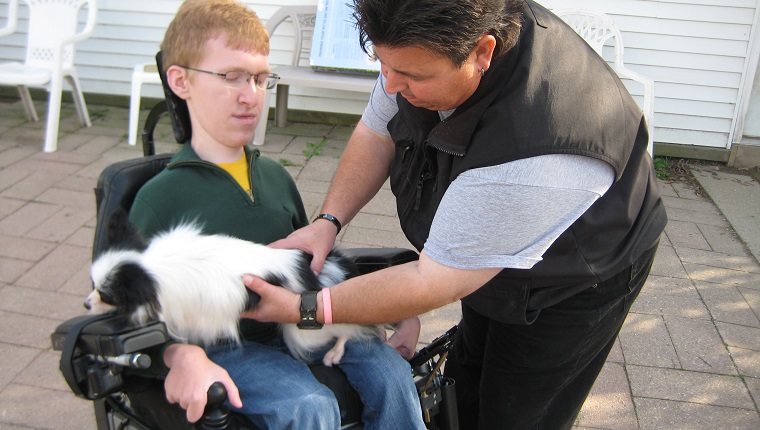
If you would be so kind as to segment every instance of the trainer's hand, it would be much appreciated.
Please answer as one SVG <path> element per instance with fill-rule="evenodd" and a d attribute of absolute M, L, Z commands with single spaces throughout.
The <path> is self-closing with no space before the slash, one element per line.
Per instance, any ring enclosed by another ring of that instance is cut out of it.
<path fill-rule="evenodd" d="M 319 274 L 323 267 L 326 257 L 333 247 L 335 243 L 336 233 L 336 228 L 331 222 L 324 220 L 320 220 L 295 231 L 285 238 L 269 244 L 270 247 L 285 249 L 298 249 L 306 252 L 312 255 L 311 268 L 315 273 Z"/>
<path fill-rule="evenodd" d="M 419 338 L 421 327 L 420 321 L 418 317 L 413 317 L 394 324 L 394 333 L 386 343 L 390 346 L 397 350 L 402 357 L 408 360 L 414 355 Z"/>
<path fill-rule="evenodd" d="M 258 277 L 247 274 L 243 276 L 243 281 L 247 288 L 256 293 L 261 297 L 260 302 L 251 309 L 244 312 L 241 316 L 243 318 L 250 318 L 262 322 L 296 323 L 300 321 L 300 296 L 284 288 L 270 284 Z"/>
<path fill-rule="evenodd" d="M 242 402 L 237 388 L 227 372 L 209 359 L 203 349 L 195 345 L 175 344 L 168 347 L 164 354 L 164 361 L 170 370 L 165 380 L 165 388 L 167 399 L 170 403 L 178 403 L 186 411 L 186 415 L 189 422 L 196 422 L 202 417 L 207 401 L 207 393 L 210 386 L 215 382 L 219 381 L 226 387 L 230 404 L 237 408 L 242 407 Z"/>

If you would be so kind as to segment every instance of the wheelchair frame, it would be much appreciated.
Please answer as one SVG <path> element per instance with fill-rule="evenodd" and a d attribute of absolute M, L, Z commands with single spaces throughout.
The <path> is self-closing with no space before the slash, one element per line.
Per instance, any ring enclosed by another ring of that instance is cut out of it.
<path fill-rule="evenodd" d="M 171 339 L 164 324 L 157 321 L 141 327 L 135 326 L 121 316 L 113 314 L 75 317 L 61 324 L 51 336 L 54 349 L 61 351 L 61 370 L 71 389 L 79 397 L 94 401 L 96 421 L 99 430 L 133 429 L 140 430 L 164 429 L 168 421 L 175 428 L 191 428 L 184 420 L 184 412 L 177 405 L 168 405 L 164 399 L 156 397 L 155 388 L 162 380 L 145 378 L 139 372 L 150 369 L 152 364 L 149 351 L 158 349 Z M 447 332 L 419 351 L 409 360 L 420 400 L 424 420 L 430 429 L 457 429 L 457 411 L 453 380 L 443 377 L 441 368 L 452 345 L 457 326 Z M 320 364 L 311 368 L 316 377 L 335 392 L 344 420 L 344 428 L 357 428 L 360 417 L 361 405 L 355 392 L 336 368 L 328 368 Z M 221 383 L 209 389 L 209 403 L 196 429 L 244 429 L 253 427 L 243 418 L 230 412 L 224 404 L 227 395 Z M 360 248 L 347 250 L 348 255 L 355 260 L 363 273 L 414 260 L 417 256 L 414 251 L 397 248 L 382 249 Z M 134 404 L 133 392 L 154 397 L 145 403 L 164 403 L 162 409 L 141 417 L 147 412 Z"/>
<path fill-rule="evenodd" d="M 157 321 L 138 328 L 116 314 L 75 317 L 59 325 L 51 336 L 54 349 L 61 352 L 60 368 L 69 386 L 78 397 L 94 401 L 97 429 L 102 430 L 130 429 L 145 430 L 163 429 L 167 417 L 176 428 L 190 428 L 180 407 L 166 403 L 162 380 L 144 376 L 152 368 L 151 354 L 171 339 L 164 324 Z M 111 214 L 118 209 L 129 210 L 139 188 L 164 168 L 173 154 L 155 154 L 154 131 L 161 118 L 168 113 L 176 142 L 183 143 L 190 139 L 191 129 L 186 103 L 172 92 L 160 72 L 166 99 L 151 109 L 142 132 L 144 157 L 115 163 L 107 167 L 100 176 L 95 190 L 97 219 L 93 248 L 93 258 L 108 246 L 104 228 Z M 454 381 L 443 377 L 442 367 L 452 346 L 457 327 L 455 326 L 409 359 L 419 396 L 424 420 L 429 429 L 458 429 Z M 318 365 L 311 368 L 315 376 L 336 394 L 346 428 L 356 428 L 361 415 L 361 402 L 343 374 L 336 369 Z M 252 428 L 245 418 L 230 411 L 224 404 L 227 396 L 224 386 L 217 382 L 208 392 L 209 402 L 202 418 L 195 427 L 202 429 L 239 429 Z M 360 248 L 345 250 L 358 266 L 362 274 L 415 260 L 418 254 L 412 250 L 397 248 Z M 142 403 L 163 403 L 170 409 L 152 412 L 139 411 L 137 394 L 156 397 Z M 156 57 L 158 68 L 162 70 L 160 51 Z M 154 386 L 159 384 L 161 397 L 157 396 Z"/>

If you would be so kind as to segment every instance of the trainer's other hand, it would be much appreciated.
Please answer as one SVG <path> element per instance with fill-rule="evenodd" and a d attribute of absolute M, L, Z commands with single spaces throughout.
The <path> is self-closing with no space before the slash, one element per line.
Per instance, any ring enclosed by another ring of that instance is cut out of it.
<path fill-rule="evenodd" d="M 251 309 L 245 311 L 240 317 L 254 319 L 261 322 L 271 322 L 296 323 L 300 321 L 300 296 L 284 288 L 272 285 L 260 278 L 249 274 L 243 275 L 243 283 L 252 291 L 259 295 L 261 299 L 259 303 Z"/>

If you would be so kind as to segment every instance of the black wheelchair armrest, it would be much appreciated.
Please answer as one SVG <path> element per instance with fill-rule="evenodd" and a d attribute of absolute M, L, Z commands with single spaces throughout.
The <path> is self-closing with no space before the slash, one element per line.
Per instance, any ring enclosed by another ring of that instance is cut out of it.
<path fill-rule="evenodd" d="M 67 336 L 73 327 L 82 322 L 88 322 L 80 333 L 77 343 L 77 351 L 81 354 L 97 354 L 103 356 L 117 356 L 141 351 L 167 342 L 170 338 L 164 324 L 160 322 L 152 322 L 145 326 L 135 326 L 123 317 L 113 314 L 108 314 L 103 318 L 98 318 L 102 315 L 86 315 L 73 318 L 59 325 L 51 336 L 54 350 L 62 350 Z"/>
<path fill-rule="evenodd" d="M 51 335 L 51 340 L 54 350 L 61 351 L 60 369 L 69 386 L 76 395 L 91 400 L 99 399 L 123 388 L 122 372 L 129 368 L 145 370 L 150 369 L 153 363 L 147 351 L 152 348 L 161 346 L 171 340 L 164 324 L 160 322 L 155 322 L 139 327 L 132 324 L 123 317 L 113 314 L 87 315 L 73 318 L 59 325 Z"/>
<path fill-rule="evenodd" d="M 453 347 L 454 337 L 458 330 L 458 326 L 455 325 L 445 333 L 433 340 L 430 344 L 416 352 L 414 356 L 408 360 L 413 370 L 423 365 L 436 357 L 449 352 Z"/>
<path fill-rule="evenodd" d="M 356 264 L 360 273 L 365 274 L 393 266 L 402 264 L 417 260 L 419 255 L 414 251 L 404 248 L 346 248 L 341 250 L 342 253 Z"/>

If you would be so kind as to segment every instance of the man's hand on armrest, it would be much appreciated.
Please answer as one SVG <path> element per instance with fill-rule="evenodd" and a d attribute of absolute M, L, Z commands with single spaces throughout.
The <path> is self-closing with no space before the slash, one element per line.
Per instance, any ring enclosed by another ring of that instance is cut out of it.
<path fill-rule="evenodd" d="M 242 402 L 239 395 L 239 391 L 227 372 L 208 358 L 204 350 L 197 346 L 177 343 L 166 348 L 163 358 L 166 366 L 170 369 L 165 381 L 165 388 L 167 399 L 170 403 L 177 403 L 186 410 L 188 422 L 196 422 L 202 417 L 207 401 L 207 391 L 213 383 L 219 381 L 226 387 L 230 404 L 238 408 L 242 407 Z"/>

